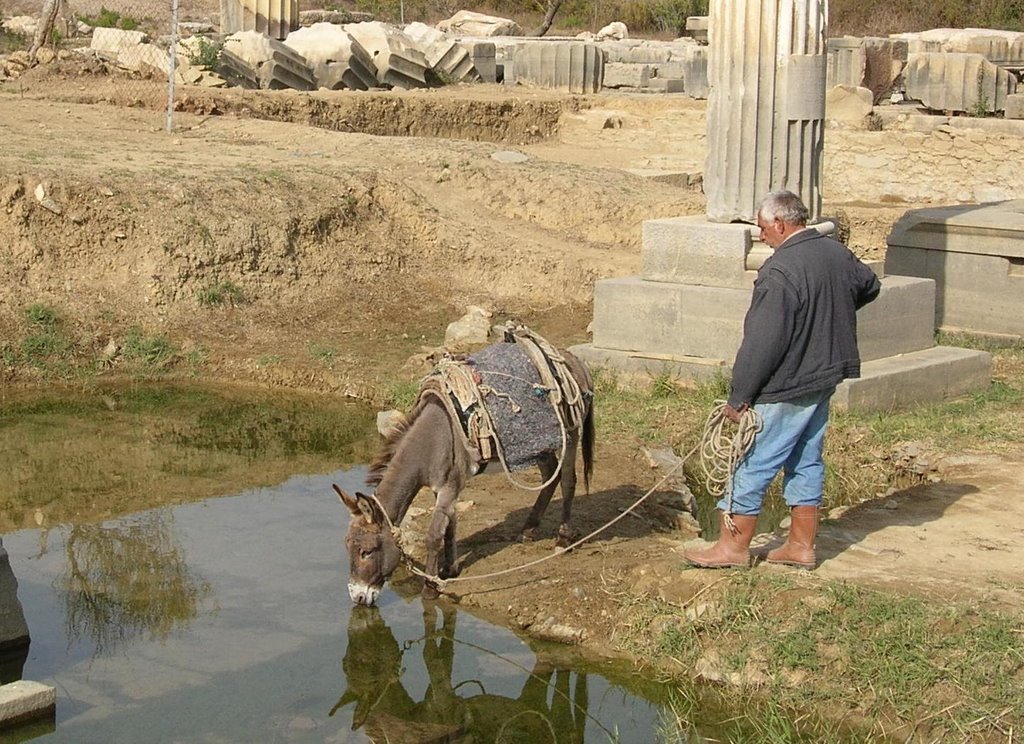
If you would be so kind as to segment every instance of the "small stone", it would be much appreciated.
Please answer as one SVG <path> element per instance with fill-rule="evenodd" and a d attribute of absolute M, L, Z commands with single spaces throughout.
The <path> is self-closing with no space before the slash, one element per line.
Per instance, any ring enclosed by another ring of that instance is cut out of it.
<path fill-rule="evenodd" d="M 388 437 L 404 419 L 404 415 L 399 411 L 395 410 L 379 411 L 376 419 L 377 429 L 380 435 L 384 437 Z"/>
<path fill-rule="evenodd" d="M 505 150 L 492 153 L 491 158 L 499 162 L 511 164 L 523 163 L 529 160 L 529 156 L 523 153 L 516 151 L 503 151 Z"/>

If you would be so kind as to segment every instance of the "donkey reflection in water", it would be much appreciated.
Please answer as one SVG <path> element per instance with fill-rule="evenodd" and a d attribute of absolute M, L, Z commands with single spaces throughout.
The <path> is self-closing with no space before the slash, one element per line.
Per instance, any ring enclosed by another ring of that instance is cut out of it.
<path fill-rule="evenodd" d="M 558 742 L 562 744 L 582 744 L 586 739 L 590 698 L 587 673 L 573 671 L 537 652 L 532 670 L 526 670 L 515 661 L 494 653 L 494 663 L 504 662 L 509 666 L 492 675 L 468 679 L 465 668 L 458 669 L 454 663 L 457 647 L 462 642 L 457 631 L 458 612 L 447 603 L 437 606 L 430 601 L 423 603 L 423 637 L 400 642 L 377 607 L 355 607 L 351 612 L 343 664 L 346 689 L 328 714 L 332 717 L 351 705 L 351 730 L 363 732 L 366 740 L 377 742 Z M 508 693 L 515 681 L 523 681 L 518 695 Z M 484 689 L 493 679 L 504 694 Z M 412 658 L 416 646 L 422 646 L 419 665 Z"/>
<path fill-rule="evenodd" d="M 349 596 L 358 604 L 372 604 L 403 557 L 397 529 L 419 489 L 429 487 L 435 495 L 435 504 L 426 540 L 425 575 L 447 580 L 457 574 L 455 502 L 471 476 L 480 472 L 491 459 L 498 459 L 508 472 L 537 465 L 544 481 L 521 534 L 524 540 L 532 539 L 557 485 L 561 484 L 562 512 L 557 544 L 563 548 L 571 542 L 570 514 L 576 485 L 576 453 L 581 444 L 585 487 L 589 490 L 594 444 L 593 381 L 585 365 L 568 351 L 554 349 L 528 331 L 526 336 L 507 333 L 505 342 L 494 344 L 461 361 L 444 362 L 423 382 L 413 411 L 392 430 L 366 481 L 376 491 L 351 495 L 333 486 L 352 515 L 345 540 L 350 559 Z M 425 596 L 437 596 L 437 588 L 427 581 L 423 590 Z"/>

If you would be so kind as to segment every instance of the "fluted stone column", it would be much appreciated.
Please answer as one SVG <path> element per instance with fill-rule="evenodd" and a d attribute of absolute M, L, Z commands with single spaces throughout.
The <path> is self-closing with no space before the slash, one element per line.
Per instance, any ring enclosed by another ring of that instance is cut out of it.
<path fill-rule="evenodd" d="M 299 28 L 299 0 L 220 0 L 220 18 L 221 34 L 228 35 L 241 31 L 256 31 L 278 40 L 285 40 L 289 33 Z"/>
<path fill-rule="evenodd" d="M 771 190 L 785 188 L 799 194 L 811 213 L 812 222 L 820 216 L 826 72 L 827 0 L 711 0 L 708 75 L 711 88 L 707 106 L 708 154 L 704 178 L 708 218 L 711 222 L 755 221 L 758 200 Z"/>

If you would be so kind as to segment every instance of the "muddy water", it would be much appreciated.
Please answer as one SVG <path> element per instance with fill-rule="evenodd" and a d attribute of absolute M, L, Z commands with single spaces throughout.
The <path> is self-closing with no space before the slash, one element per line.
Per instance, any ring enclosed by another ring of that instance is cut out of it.
<path fill-rule="evenodd" d="M 512 633 L 441 603 L 423 603 L 400 585 L 383 593 L 379 608 L 351 607 L 342 539 L 347 515 L 329 488 L 332 481 L 352 490 L 363 481 L 363 466 L 333 469 L 373 441 L 368 412 L 295 398 L 256 398 L 228 391 L 135 388 L 45 399 L 5 400 L 0 419 L 0 459 L 22 464 L 5 495 L 5 517 L 33 527 L 2 530 L 32 638 L 22 676 L 57 688 L 57 717 L 43 726 L 0 734 L 0 742 L 35 739 L 58 742 L 207 742 L 656 741 L 662 724 L 664 691 L 621 668 L 589 665 L 565 649 L 529 645 Z M 141 508 L 148 498 L 162 507 Z"/>

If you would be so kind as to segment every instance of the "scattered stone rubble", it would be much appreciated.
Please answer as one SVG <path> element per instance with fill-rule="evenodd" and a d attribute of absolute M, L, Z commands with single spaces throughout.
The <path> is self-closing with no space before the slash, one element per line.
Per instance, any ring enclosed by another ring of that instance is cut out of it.
<path fill-rule="evenodd" d="M 319 22 L 290 33 L 284 44 L 304 57 L 312 72 L 316 87 L 337 90 L 345 88 L 355 90 L 367 90 L 377 86 L 377 71 L 371 54 L 341 26 L 326 22 Z"/>
<path fill-rule="evenodd" d="M 1019 77 L 1024 71 L 1024 33 L 986 29 L 934 29 L 922 32 L 895 34 L 888 38 L 837 37 L 828 40 L 828 86 L 852 86 L 871 90 L 874 104 L 903 103 L 919 107 L 923 113 L 991 115 L 1001 113 L 1007 118 L 1021 118 L 1015 96 Z"/>
<path fill-rule="evenodd" d="M 426 71 L 429 66 L 423 52 L 418 47 L 416 41 L 400 29 L 389 24 L 374 21 L 346 25 L 344 28 L 370 55 L 376 68 L 376 79 L 381 86 L 402 89 L 423 87 L 427 86 Z"/>
<path fill-rule="evenodd" d="M 463 10 L 458 12 L 450 18 L 437 23 L 437 27 L 440 31 L 458 36 L 479 37 L 506 36 L 522 36 L 522 30 L 517 23 L 511 20 Z"/>
<path fill-rule="evenodd" d="M 236 85 L 249 88 L 311 90 L 316 88 L 313 72 L 304 57 L 283 42 L 266 36 L 256 31 L 241 31 L 228 37 L 220 54 L 220 64 L 218 71 L 223 78 Z"/>
<path fill-rule="evenodd" d="M 486 82 L 541 87 L 575 93 L 594 93 L 607 88 L 621 92 L 675 93 L 698 99 L 708 98 L 707 16 L 687 18 L 685 36 L 669 42 L 631 38 L 625 23 L 612 22 L 597 32 L 570 37 L 525 37 L 519 25 L 508 19 L 461 10 L 433 27 L 420 23 L 397 26 L 372 20 L 367 13 L 321 10 L 295 11 L 294 0 L 275 0 L 275 5 L 254 4 L 254 0 L 222 0 L 222 6 L 236 3 L 242 9 L 231 18 L 251 15 L 252 8 L 278 9 L 267 17 L 267 28 L 214 35 L 209 23 L 182 23 L 175 72 L 179 84 L 221 86 L 229 84 L 268 89 L 326 90 L 424 87 L 437 84 Z M 839 37 L 828 39 L 827 118 L 846 126 L 875 127 L 890 107 L 912 113 L 940 113 L 946 115 L 1001 115 L 1008 119 L 1024 119 L 1024 93 L 1017 93 L 1019 77 L 1024 74 L 1024 33 L 984 29 L 936 29 L 887 37 Z M 44 64 L 75 54 L 88 54 L 114 66 L 145 75 L 166 76 L 171 68 L 166 39 L 150 40 L 144 32 L 90 27 L 70 19 L 76 25 L 71 35 L 92 35 L 90 47 L 72 51 L 42 49 L 34 63 Z M 34 64 L 25 51 L 0 57 L 0 80 L 18 76 Z M 200 56 L 197 38 L 223 47 L 215 70 L 195 63 Z M 31 38 L 38 20 L 30 15 L 4 19 L 3 29 Z"/>

